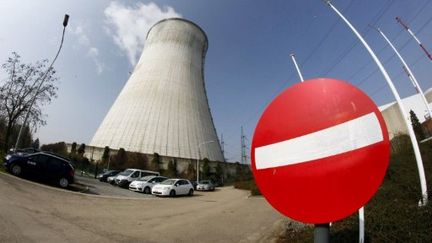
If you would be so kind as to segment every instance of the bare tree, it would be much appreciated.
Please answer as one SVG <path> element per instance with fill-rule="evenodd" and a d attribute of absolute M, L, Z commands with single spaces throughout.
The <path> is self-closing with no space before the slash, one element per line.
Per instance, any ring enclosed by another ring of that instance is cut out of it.
<path fill-rule="evenodd" d="M 38 91 L 37 88 L 42 80 L 43 75 L 46 71 L 47 59 L 33 63 L 25 64 L 21 63 L 21 58 L 17 53 L 13 52 L 11 57 L 1 66 L 6 73 L 0 84 L 0 116 L 5 120 L 6 130 L 4 138 L 4 150 L 9 149 L 10 139 L 15 126 L 22 123 L 27 112 L 29 112 L 28 123 L 27 125 L 34 130 L 39 126 L 46 124 L 41 108 L 43 106 L 50 103 L 52 99 L 57 97 L 57 89 L 56 82 L 58 78 L 54 76 L 55 70 L 52 68 L 47 72 L 44 83 Z M 35 97 L 35 101 L 32 107 L 30 108 L 33 97 Z"/>

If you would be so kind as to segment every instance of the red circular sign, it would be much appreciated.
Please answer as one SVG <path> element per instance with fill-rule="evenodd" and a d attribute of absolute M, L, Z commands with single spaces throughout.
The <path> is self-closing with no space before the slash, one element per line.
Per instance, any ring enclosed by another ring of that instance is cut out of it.
<path fill-rule="evenodd" d="M 315 224 L 333 222 L 349 216 L 369 201 L 382 182 L 388 166 L 390 151 L 388 134 L 383 117 L 374 102 L 360 90 L 348 83 L 333 79 L 319 78 L 300 83 L 286 90 L 273 100 L 261 116 L 254 133 L 251 153 L 253 174 L 260 190 L 271 205 L 284 215 L 302 222 Z"/>

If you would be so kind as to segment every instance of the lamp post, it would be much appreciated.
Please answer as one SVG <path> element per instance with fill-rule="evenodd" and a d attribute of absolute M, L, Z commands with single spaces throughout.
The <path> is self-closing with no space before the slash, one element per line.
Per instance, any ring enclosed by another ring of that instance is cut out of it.
<path fill-rule="evenodd" d="M 216 142 L 213 140 L 209 140 L 211 141 L 206 141 L 198 144 L 198 151 L 197 166 L 197 183 L 199 183 L 199 170 L 200 168 L 199 163 L 201 155 L 200 152 L 200 146 L 206 144 Z"/>
<path fill-rule="evenodd" d="M 55 57 L 50 65 L 43 75 L 34 95 L 32 99 L 24 120 L 20 128 L 14 150 L 15 153 L 17 148 L 18 148 L 19 144 L 22 134 L 23 127 L 26 125 L 31 109 L 34 104 L 38 94 L 48 74 L 59 55 L 63 44 L 65 32 L 65 29 L 68 23 L 69 19 L 69 15 L 65 14 L 63 22 L 63 30 L 60 45 Z"/>

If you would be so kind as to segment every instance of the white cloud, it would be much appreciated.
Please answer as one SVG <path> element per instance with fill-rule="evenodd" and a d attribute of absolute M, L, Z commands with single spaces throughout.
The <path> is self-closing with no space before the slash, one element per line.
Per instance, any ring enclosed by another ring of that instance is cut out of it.
<path fill-rule="evenodd" d="M 176 17 L 180 17 L 182 16 L 171 7 L 160 7 L 154 3 L 145 4 L 139 3 L 133 6 L 126 6 L 119 2 L 113 1 L 109 5 L 104 11 L 108 24 L 107 33 L 113 38 L 115 43 L 124 51 L 125 51 L 131 64 L 135 65 L 143 48 L 148 30 L 158 21 L 167 18 Z"/>
<path fill-rule="evenodd" d="M 99 76 L 104 70 L 105 65 L 100 61 L 99 56 L 99 52 L 98 48 L 94 47 L 91 42 L 89 36 L 88 38 L 86 26 L 82 24 L 77 24 L 79 25 L 75 28 L 71 28 L 70 30 L 73 34 L 77 36 L 79 45 L 87 49 L 87 56 L 90 57 L 95 64 L 96 66 L 96 71 Z"/>

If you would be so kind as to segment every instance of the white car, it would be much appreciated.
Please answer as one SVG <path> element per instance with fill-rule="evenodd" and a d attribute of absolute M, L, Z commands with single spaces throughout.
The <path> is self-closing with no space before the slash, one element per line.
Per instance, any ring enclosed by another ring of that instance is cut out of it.
<path fill-rule="evenodd" d="M 181 179 L 168 179 L 156 185 L 152 188 L 152 193 L 153 195 L 162 196 L 169 196 L 184 195 L 188 195 L 192 196 L 194 191 L 193 186 L 189 180 Z"/>
<path fill-rule="evenodd" d="M 169 178 L 161 176 L 146 176 L 134 181 L 132 181 L 129 185 L 129 190 L 140 192 L 144 192 L 146 194 L 151 194 L 151 190 L 153 187 L 155 185 Z"/>

